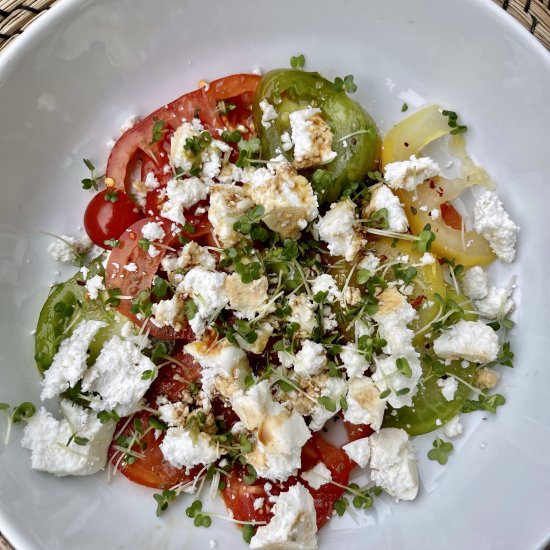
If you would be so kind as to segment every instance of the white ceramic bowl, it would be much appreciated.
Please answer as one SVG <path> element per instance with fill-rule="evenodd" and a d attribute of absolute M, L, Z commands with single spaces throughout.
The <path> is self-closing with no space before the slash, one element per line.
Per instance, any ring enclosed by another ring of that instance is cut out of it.
<path fill-rule="evenodd" d="M 396 504 L 382 498 L 374 511 L 332 522 L 321 534 L 321 548 L 455 549 L 460 548 L 535 549 L 550 535 L 550 374 L 545 351 L 549 332 L 548 205 L 549 201 L 550 55 L 520 26 L 488 0 L 341 0 L 264 2 L 200 0 L 139 0 L 63 0 L 0 56 L 0 157 L 2 192 L 0 206 L 0 402 L 38 401 L 38 374 L 34 365 L 31 331 L 51 280 L 65 277 L 44 250 L 50 239 L 39 232 L 76 233 L 88 196 L 79 186 L 84 173 L 81 158 L 91 157 L 100 167 L 107 155 L 106 141 L 117 136 L 120 125 L 129 113 L 145 113 L 196 86 L 197 81 L 253 69 L 286 66 L 291 55 L 305 53 L 308 67 L 332 76 L 354 73 L 359 89 L 356 96 L 384 130 L 400 118 L 403 99 L 413 108 L 425 102 L 438 102 L 459 112 L 470 128 L 467 136 L 470 150 L 499 183 L 499 192 L 522 229 L 516 273 L 522 289 L 513 339 L 517 357 L 515 370 L 506 372 L 502 390 L 509 401 L 496 416 L 475 414 L 466 419 L 466 429 L 446 468 L 425 459 L 433 435 L 417 440 L 422 486 L 417 502 Z M 220 549 L 245 547 L 235 528 L 218 520 L 209 530 L 193 528 L 179 502 L 162 519 L 156 519 L 151 491 L 119 478 L 109 487 L 101 474 L 87 479 L 59 479 L 29 470 L 29 455 L 19 447 L 17 428 L 10 447 L 0 446 L 0 529 L 18 549 L 207 548 L 213 538 Z"/>

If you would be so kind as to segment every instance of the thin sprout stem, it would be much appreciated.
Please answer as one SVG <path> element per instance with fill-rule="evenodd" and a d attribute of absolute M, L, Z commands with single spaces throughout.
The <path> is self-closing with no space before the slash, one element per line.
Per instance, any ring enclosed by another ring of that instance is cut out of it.
<path fill-rule="evenodd" d="M 418 237 L 414 235 L 411 235 L 407 233 L 399 233 L 391 231 L 385 230 L 381 230 L 367 227 L 363 229 L 368 233 L 393 238 L 411 241 L 417 241 Z M 358 220 L 361 221 L 366 221 L 364 220 Z"/>
<path fill-rule="evenodd" d="M 484 396 L 485 398 L 486 394 L 484 392 L 467 382 L 462 378 L 455 374 L 451 373 L 445 373 L 448 375 L 454 378 L 458 381 L 460 382 L 473 391 Z"/>
<path fill-rule="evenodd" d="M 5 411 L 6 413 L 7 423 L 6 432 L 4 440 L 4 445 L 7 446 L 9 442 L 11 434 L 12 422 L 12 416 L 7 413 L 9 412 Z"/>
<path fill-rule="evenodd" d="M 363 130 L 358 130 L 348 134 L 342 137 L 335 141 L 336 143 L 343 142 L 343 141 L 355 136 L 364 134 L 368 134 L 371 132 L 370 131 L 366 129 L 361 129 Z"/>
<path fill-rule="evenodd" d="M 237 520 L 228 516 L 222 514 L 207 512 L 200 512 L 211 517 L 224 520 L 238 525 L 267 525 L 267 521 L 257 521 L 253 520 L 251 521 L 247 521 Z"/>

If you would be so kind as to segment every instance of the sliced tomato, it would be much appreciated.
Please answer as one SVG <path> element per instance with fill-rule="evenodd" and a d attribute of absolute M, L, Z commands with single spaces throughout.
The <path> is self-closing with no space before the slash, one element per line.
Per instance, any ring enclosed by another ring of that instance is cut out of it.
<path fill-rule="evenodd" d="M 118 466 L 118 470 L 126 477 L 132 481 L 141 485 L 161 489 L 170 487 L 178 483 L 191 480 L 197 473 L 198 469 L 191 470 L 187 475 L 184 469 L 178 469 L 165 460 L 160 447 L 163 435 L 156 439 L 152 429 L 140 440 L 141 446 L 136 444 L 132 449 L 134 452 L 143 454 L 143 458 L 136 458 L 132 464 L 124 464 L 124 461 L 118 462 L 123 455 L 116 448 L 117 442 L 113 440 L 109 452 L 109 456 L 112 463 Z M 148 421 L 150 413 L 143 411 L 133 417 L 140 419 L 144 433 L 149 429 Z M 129 437 L 134 427 L 132 421 L 121 434 Z M 124 425 L 127 419 L 121 419 L 117 427 L 116 434 Z"/>
<path fill-rule="evenodd" d="M 374 431 L 369 425 L 365 424 L 353 424 L 343 420 L 343 423 L 345 428 L 350 442 L 370 436 Z"/>
<path fill-rule="evenodd" d="M 462 217 L 460 214 L 451 203 L 445 202 L 440 205 L 441 216 L 446 225 L 456 230 L 462 230 Z"/>
<path fill-rule="evenodd" d="M 129 191 L 130 187 L 129 179 L 132 162 L 140 151 L 149 157 L 155 164 L 155 170 L 161 170 L 166 163 L 166 157 L 162 157 L 161 153 L 166 153 L 162 139 L 152 144 L 153 127 L 161 120 L 165 139 L 181 124 L 183 118 L 189 120 L 197 115 L 208 130 L 213 131 L 224 126 L 224 121 L 221 117 L 217 107 L 219 101 L 236 97 L 242 94 L 247 94 L 250 99 L 260 79 L 257 75 L 237 74 L 217 80 L 211 83 L 207 91 L 203 88 L 186 94 L 163 107 L 159 108 L 129 130 L 118 140 L 111 152 L 108 162 L 106 175 L 114 180 L 116 187 L 121 190 Z"/>

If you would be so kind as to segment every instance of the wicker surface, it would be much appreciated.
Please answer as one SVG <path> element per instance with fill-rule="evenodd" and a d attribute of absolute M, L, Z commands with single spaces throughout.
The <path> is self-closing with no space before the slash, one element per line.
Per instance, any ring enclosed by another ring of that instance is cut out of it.
<path fill-rule="evenodd" d="M 62 0 L 0 0 L 0 51 L 17 39 L 18 35 L 22 34 L 26 28 L 30 24 L 53 5 Z M 550 49 L 550 0 L 492 0 L 504 9 L 537 37 L 546 48 Z M 0 550 L 11 550 L 11 546 L 0 536 Z"/>

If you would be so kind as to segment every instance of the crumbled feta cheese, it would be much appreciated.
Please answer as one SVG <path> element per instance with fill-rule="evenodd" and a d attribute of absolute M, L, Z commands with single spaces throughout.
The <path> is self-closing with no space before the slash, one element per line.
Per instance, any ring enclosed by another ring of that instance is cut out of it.
<path fill-rule="evenodd" d="M 436 355 L 444 359 L 464 359 L 478 363 L 484 363 L 495 360 L 497 357 L 499 348 L 498 337 L 494 330 L 490 327 L 479 321 L 466 321 L 461 319 L 454 325 L 444 332 L 434 341 L 433 348 Z"/>
<path fill-rule="evenodd" d="M 240 274 L 234 273 L 225 278 L 225 290 L 229 299 L 229 308 L 238 312 L 248 319 L 252 319 L 268 301 L 268 279 L 264 276 L 249 283 L 243 283 Z"/>
<path fill-rule="evenodd" d="M 370 457 L 370 446 L 369 437 L 363 437 L 365 438 L 358 439 L 347 444 L 342 447 L 351 460 L 355 462 L 362 468 L 367 468 Z"/>
<path fill-rule="evenodd" d="M 286 152 L 290 150 L 294 145 L 291 138 L 290 134 L 286 131 L 281 134 L 281 149 Z"/>
<path fill-rule="evenodd" d="M 182 210 L 189 208 L 201 200 L 204 200 L 208 194 L 208 188 L 202 180 L 196 177 L 193 177 L 182 180 L 172 179 L 168 181 L 166 189 L 167 197 L 166 202 L 162 205 L 161 214 L 163 217 L 182 225 L 185 225 L 185 217 Z"/>
<path fill-rule="evenodd" d="M 184 276 L 183 272 L 195 267 L 202 267 L 209 270 L 215 270 L 217 261 L 215 256 L 210 253 L 207 248 L 200 246 L 195 241 L 191 241 L 178 251 L 178 255 L 172 254 L 166 254 L 161 261 L 161 268 L 166 271 L 171 281 L 178 283 L 182 281 Z"/>
<path fill-rule="evenodd" d="M 256 354 L 262 354 L 266 347 L 273 332 L 274 328 L 270 323 L 265 322 L 256 327 L 257 339 L 252 343 L 246 342 L 239 334 L 235 335 L 240 347 L 246 352 Z"/>
<path fill-rule="evenodd" d="M 331 303 L 341 298 L 341 293 L 335 280 L 330 274 L 325 273 L 318 276 L 312 281 L 311 286 L 311 291 L 314 296 L 320 292 L 328 292 L 327 296 L 325 300 L 326 301 Z"/>
<path fill-rule="evenodd" d="M 412 500 L 416 497 L 418 490 L 418 477 L 414 453 L 408 439 L 408 435 L 403 429 L 393 428 L 385 428 L 370 437 L 370 447 L 371 451 L 370 464 L 372 481 L 393 497 L 404 500 Z"/>
<path fill-rule="evenodd" d="M 177 468 L 183 468 L 190 469 L 199 464 L 208 465 L 215 461 L 221 456 L 222 452 L 217 444 L 212 440 L 211 436 L 203 432 L 199 432 L 195 440 L 186 428 L 178 427 L 172 427 L 167 430 L 164 438 L 160 446 L 164 458 L 171 464 Z"/>
<path fill-rule="evenodd" d="M 221 183 L 226 184 L 233 184 L 240 181 L 242 177 L 243 172 L 242 168 L 238 167 L 234 163 L 229 163 L 224 165 L 221 170 L 216 179 Z"/>
<path fill-rule="evenodd" d="M 133 262 L 130 263 L 125 265 L 124 264 L 123 268 L 125 271 L 132 272 L 137 272 L 137 265 Z"/>
<path fill-rule="evenodd" d="M 295 372 L 299 374 L 315 375 L 321 372 L 327 365 L 327 359 L 325 350 L 323 346 L 310 340 L 304 340 L 302 343 L 302 347 L 295 357 L 293 365 Z"/>
<path fill-rule="evenodd" d="M 157 189 L 160 185 L 160 183 L 153 172 L 148 172 L 144 181 L 144 183 L 148 190 L 150 190 Z M 167 171 L 169 172 L 171 171 L 169 166 L 168 165 L 169 170 Z"/>
<path fill-rule="evenodd" d="M 328 420 L 340 412 L 341 408 L 341 400 L 346 390 L 346 382 L 341 378 L 325 376 L 320 375 L 319 380 L 314 381 L 319 393 L 318 397 L 326 397 L 337 406 L 334 411 L 330 411 L 323 405 L 319 404 L 315 405 L 310 412 L 311 419 L 309 425 L 310 431 L 318 431 L 322 429 Z"/>
<path fill-rule="evenodd" d="M 205 329 L 205 322 L 217 311 L 225 307 L 229 300 L 225 287 L 226 273 L 212 271 L 199 267 L 195 267 L 186 273 L 183 280 L 177 287 L 177 291 L 182 293 L 192 298 L 197 307 L 197 311 L 193 319 L 190 320 L 190 325 L 196 335 L 201 335 Z"/>
<path fill-rule="evenodd" d="M 511 263 L 514 259 L 517 234 L 519 227 L 513 222 L 508 214 L 504 209 L 502 203 L 494 192 L 485 192 L 477 201 L 474 206 L 474 227 L 477 233 L 481 235 L 488 241 L 491 248 L 498 258 L 507 263 Z"/>
<path fill-rule="evenodd" d="M 372 190 L 369 204 L 363 208 L 362 213 L 363 217 L 367 219 L 377 211 L 383 209 L 387 209 L 388 230 L 402 233 L 407 232 L 409 226 L 407 217 L 398 197 L 384 184 L 380 184 Z"/>
<path fill-rule="evenodd" d="M 160 254 L 160 250 L 156 247 L 154 245 L 150 244 L 147 249 L 147 252 L 150 257 L 154 258 Z"/>
<path fill-rule="evenodd" d="M 414 191 L 416 186 L 431 178 L 442 175 L 439 165 L 432 159 L 428 157 L 424 157 L 416 158 L 413 154 L 408 161 L 404 161 L 387 164 L 384 168 L 384 179 L 388 186 L 393 189 L 404 189 L 407 191 Z"/>
<path fill-rule="evenodd" d="M 60 477 L 70 475 L 91 475 L 103 469 L 107 461 L 107 453 L 117 424 L 110 420 L 102 424 L 94 412 L 87 411 L 71 401 L 62 399 L 60 405 L 64 419 L 58 420 L 42 407 L 38 411 L 34 416 L 29 419 L 25 428 L 21 442 L 22 446 L 31 451 L 31 463 L 33 469 L 48 472 Z M 74 440 L 74 435 L 89 440 L 85 445 L 77 445 Z"/>
<path fill-rule="evenodd" d="M 140 117 L 136 114 L 133 114 L 128 116 L 122 124 L 120 128 L 120 132 L 121 136 L 123 134 L 132 128 L 136 123 L 140 121 Z"/>
<path fill-rule="evenodd" d="M 87 253 L 90 249 L 93 243 L 86 237 L 79 240 L 63 234 L 61 237 L 50 243 L 47 250 L 54 260 L 58 261 L 61 263 L 73 263 L 76 259 L 78 255 Z"/>
<path fill-rule="evenodd" d="M 482 300 L 473 300 L 473 306 L 480 316 L 489 319 L 500 319 L 508 315 L 513 309 L 515 305 L 513 301 L 509 298 L 513 289 L 490 287 L 486 295 Z"/>
<path fill-rule="evenodd" d="M 461 435 L 463 431 L 463 427 L 460 421 L 459 416 L 455 416 L 445 424 L 443 428 L 443 432 L 446 437 L 451 438 Z"/>
<path fill-rule="evenodd" d="M 149 222 L 144 224 L 141 230 L 143 238 L 144 238 L 150 241 L 160 241 L 164 238 L 166 234 L 160 222 Z"/>
<path fill-rule="evenodd" d="M 382 422 L 386 405 L 386 400 L 380 398 L 380 392 L 370 377 L 363 376 L 350 379 L 348 392 L 346 399 L 348 407 L 344 414 L 345 420 L 353 424 L 369 424 L 373 430 L 378 431 Z"/>
<path fill-rule="evenodd" d="M 291 137 L 294 145 L 295 167 L 300 169 L 327 164 L 333 161 L 336 157 L 336 152 L 332 151 L 332 145 L 333 137 L 331 129 L 321 116 L 321 110 L 317 108 L 309 108 L 295 111 L 290 113 L 289 117 L 291 128 Z"/>
<path fill-rule="evenodd" d="M 369 251 L 361 260 L 358 265 L 358 269 L 365 269 L 373 273 L 378 267 L 380 263 L 380 259 L 375 255 Z"/>
<path fill-rule="evenodd" d="M 174 328 L 176 331 L 180 331 L 184 325 L 186 318 L 184 310 L 185 302 L 180 293 L 176 293 L 169 299 L 161 300 L 157 303 L 152 304 L 152 317 L 151 322 L 156 326 L 160 328 L 169 326 Z"/>
<path fill-rule="evenodd" d="M 328 483 L 332 480 L 331 472 L 323 462 L 318 462 L 314 467 L 307 471 L 301 473 L 300 476 L 303 480 L 305 480 L 312 489 L 317 490 L 322 486 Z"/>
<path fill-rule="evenodd" d="M 289 305 L 291 309 L 291 314 L 288 319 L 289 324 L 295 322 L 299 324 L 300 328 L 295 334 L 300 337 L 305 338 L 310 337 L 317 324 L 317 318 L 315 312 L 315 304 L 308 298 L 307 294 L 303 293 L 293 297 L 289 301 Z"/>
<path fill-rule="evenodd" d="M 329 253 L 333 256 L 344 256 L 346 261 L 353 261 L 360 249 L 362 244 L 362 238 L 356 233 L 355 204 L 349 199 L 332 204 L 329 211 L 320 220 L 316 226 L 320 237 L 323 241 L 327 242 Z"/>
<path fill-rule="evenodd" d="M 482 300 L 488 293 L 488 289 L 487 276 L 484 270 L 480 266 L 475 266 L 465 271 L 461 281 L 461 287 L 463 292 L 466 297 L 472 300 Z"/>
<path fill-rule="evenodd" d="M 419 262 L 422 266 L 426 266 L 435 264 L 435 258 L 431 253 L 427 252 L 426 251 L 420 259 Z"/>
<path fill-rule="evenodd" d="M 332 311 L 331 307 L 328 305 L 322 305 L 322 317 L 321 321 L 324 332 L 331 332 L 335 330 L 338 326 L 338 322 L 336 318 L 336 313 Z"/>
<path fill-rule="evenodd" d="M 458 382 L 454 377 L 450 376 L 444 379 L 440 377 L 437 381 L 437 385 L 441 388 L 441 392 L 444 397 L 447 401 L 452 401 L 455 397 L 456 392 L 458 388 Z"/>
<path fill-rule="evenodd" d="M 435 220 L 439 219 L 440 215 L 440 210 L 437 208 L 435 208 L 431 210 L 429 214 L 432 219 Z"/>
<path fill-rule="evenodd" d="M 231 185 L 222 185 L 218 184 L 211 187 L 210 202 L 210 207 L 208 213 L 208 218 L 213 227 L 216 236 L 224 248 L 232 246 L 239 242 L 244 237 L 239 233 L 232 228 L 238 218 L 254 205 L 253 201 L 246 195 L 242 187 Z"/>
<path fill-rule="evenodd" d="M 201 375 L 202 386 L 207 396 L 212 397 L 216 391 L 224 398 L 230 398 L 234 392 L 245 387 L 244 379 L 250 372 L 247 356 L 240 348 L 229 343 L 226 338 L 212 343 L 198 341 L 187 344 L 184 349 L 202 366 Z"/>
<path fill-rule="evenodd" d="M 100 329 L 108 325 L 104 322 L 93 320 L 82 321 L 75 329 L 69 338 L 62 341 L 50 367 L 46 370 L 42 384 L 41 400 L 43 400 L 55 397 L 61 393 L 74 386 L 82 376 L 87 368 L 88 350 L 91 343 Z"/>
<path fill-rule="evenodd" d="M 264 128 L 267 129 L 271 128 L 272 121 L 276 120 L 278 115 L 274 107 L 264 98 L 259 104 L 260 108 L 262 111 L 261 123 Z"/>
<path fill-rule="evenodd" d="M 487 367 L 485 367 L 478 370 L 475 375 L 475 383 L 479 388 L 484 389 L 491 389 L 495 387 L 498 383 L 500 379 L 500 374 L 497 372 Z"/>
<path fill-rule="evenodd" d="M 349 378 L 357 377 L 361 377 L 365 371 L 369 368 L 370 364 L 360 352 L 355 344 L 351 343 L 344 347 L 340 355 L 341 360 Z"/>
<path fill-rule="evenodd" d="M 131 414 L 136 411 L 142 398 L 156 376 L 156 366 L 148 357 L 142 354 L 139 346 L 128 340 L 123 340 L 115 335 L 105 343 L 94 365 L 87 370 L 82 380 L 82 387 L 83 391 L 95 393 L 89 406 L 95 411 L 114 410 L 122 417 Z M 152 376 L 144 380 L 142 377 L 144 373 L 152 370 Z"/>
<path fill-rule="evenodd" d="M 317 533 L 316 514 L 313 497 L 302 484 L 298 483 L 273 498 L 274 505 L 272 509 L 273 516 L 267 525 L 259 527 L 250 542 L 251 550 L 283 549 L 288 550 L 313 550 L 317 548 Z"/>
<path fill-rule="evenodd" d="M 264 505 L 265 501 L 265 499 L 264 497 L 260 497 L 253 500 L 253 508 L 256 512 L 257 511 L 261 510 Z"/>
<path fill-rule="evenodd" d="M 99 295 L 99 291 L 100 291 L 105 289 L 103 277 L 99 275 L 95 275 L 86 281 L 85 287 L 88 293 L 90 299 L 93 300 L 97 299 Z"/>
<path fill-rule="evenodd" d="M 260 168 L 247 174 L 244 190 L 256 204 L 264 207 L 264 214 L 261 220 L 271 229 L 279 233 L 282 238 L 297 238 L 304 227 L 318 215 L 318 206 L 316 196 L 309 181 L 304 177 L 298 174 L 287 162 L 278 165 L 274 174 L 267 168 Z"/>

